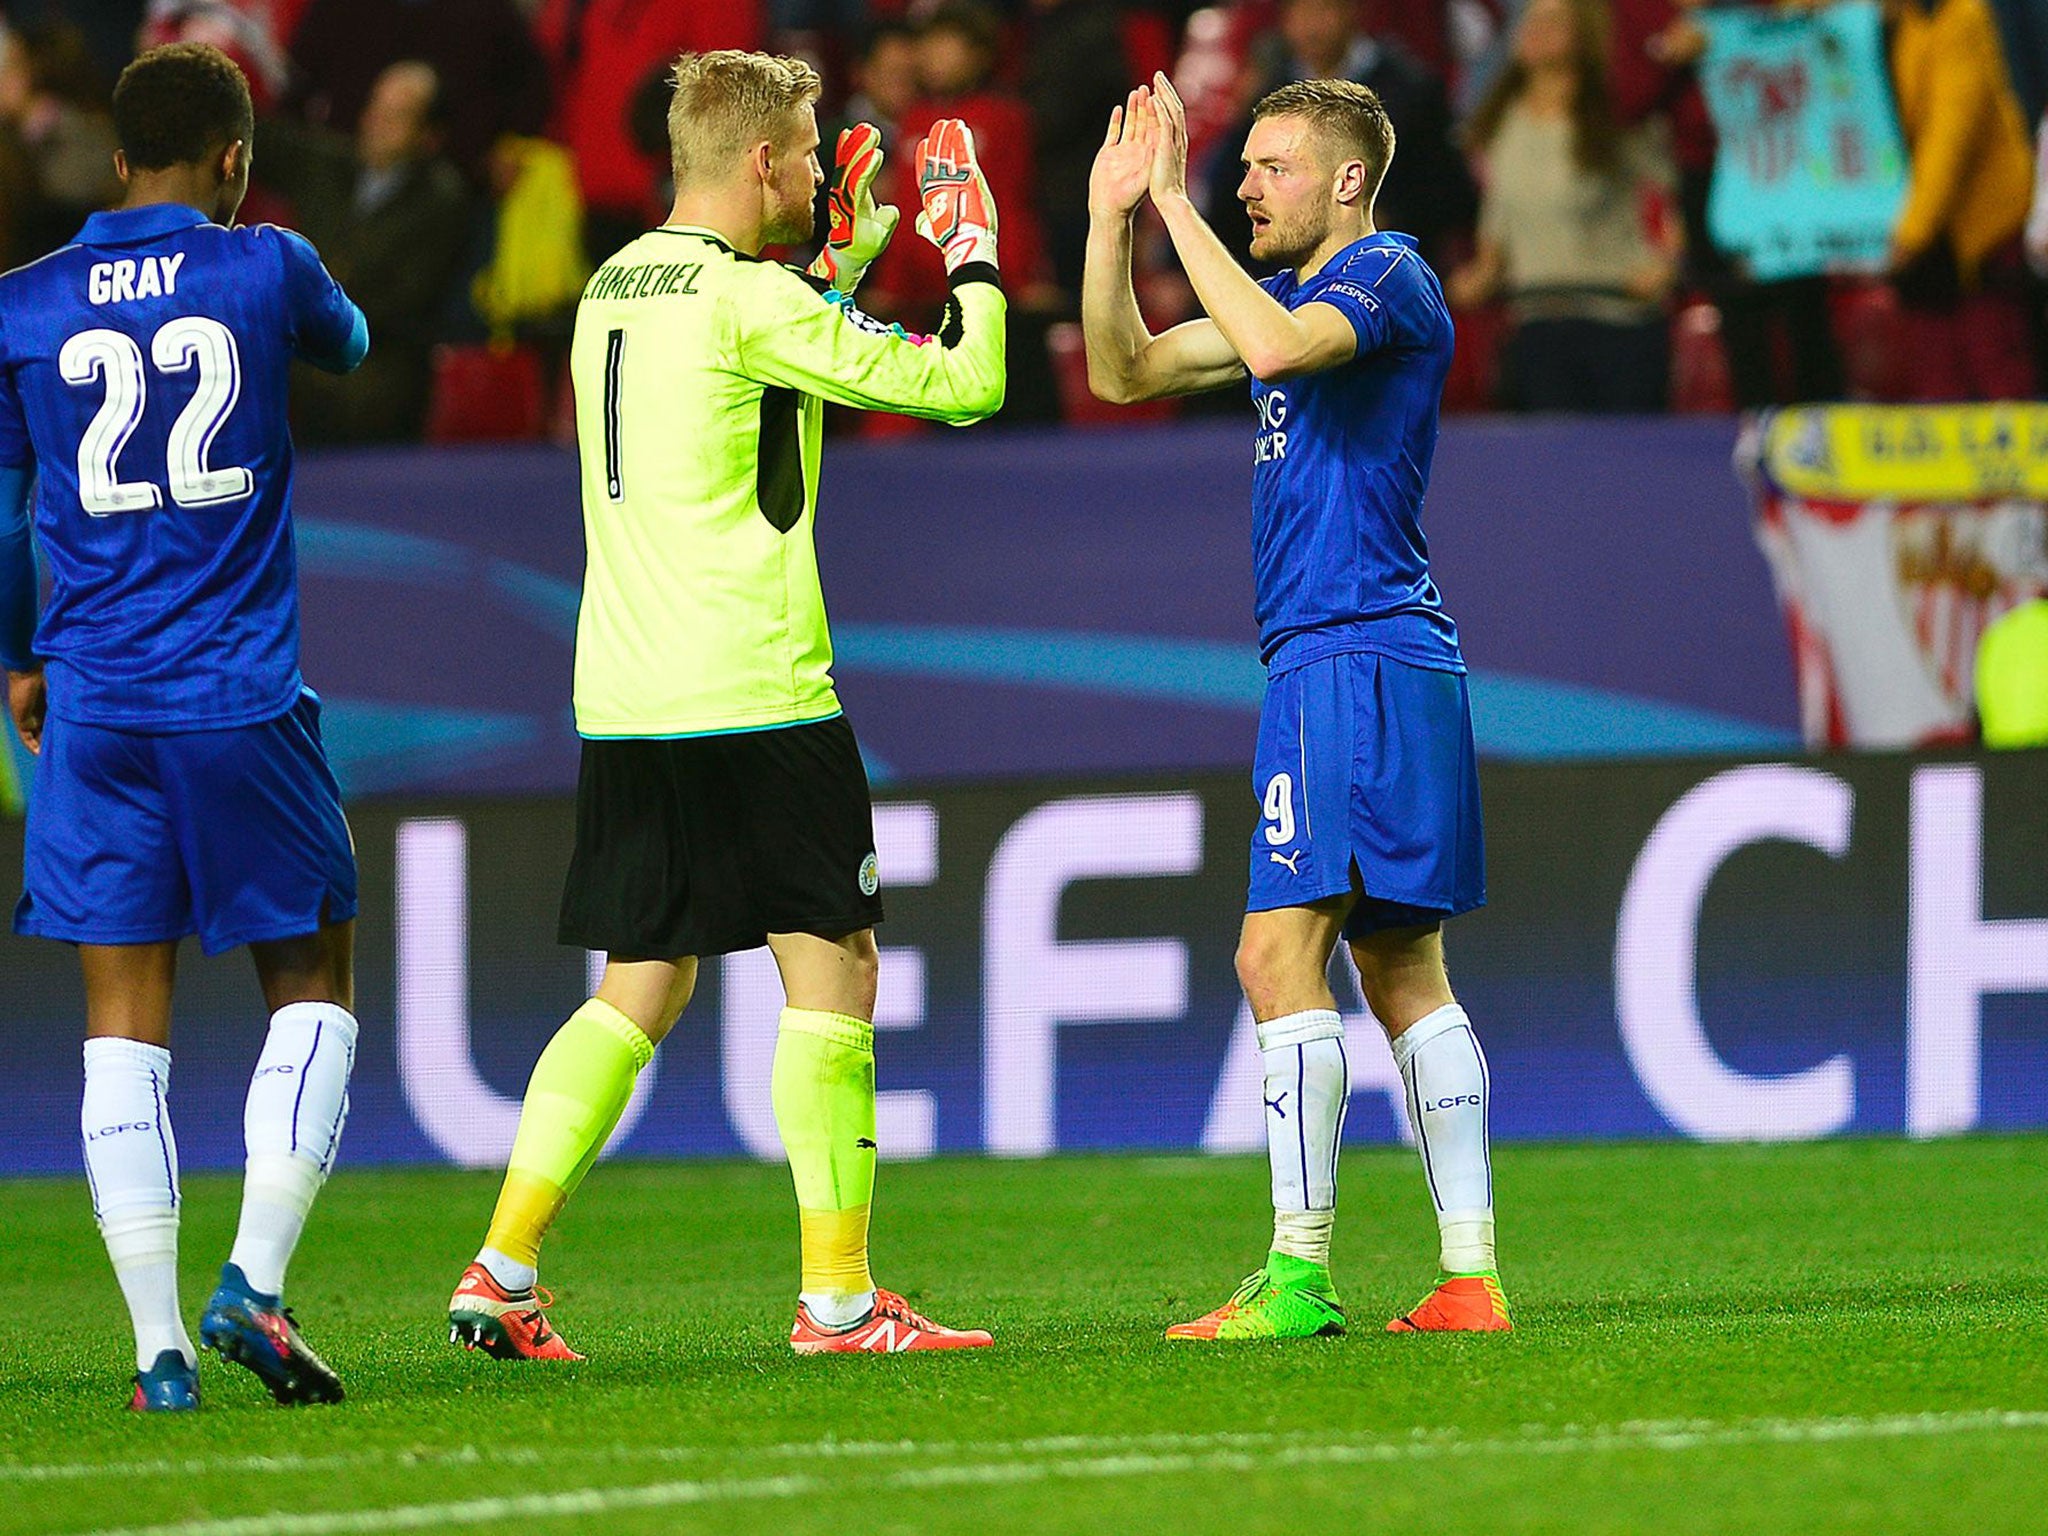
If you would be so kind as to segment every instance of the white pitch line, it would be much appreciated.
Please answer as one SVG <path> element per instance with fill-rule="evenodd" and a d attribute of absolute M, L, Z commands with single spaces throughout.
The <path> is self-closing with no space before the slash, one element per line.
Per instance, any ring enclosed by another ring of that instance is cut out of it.
<path fill-rule="evenodd" d="M 1985 1410 L 1953 1413 L 1720 1423 L 1697 1421 L 1576 1427 L 1475 1439 L 1428 1433 L 1393 1439 L 1279 1443 L 1281 1436 L 1143 1436 L 1156 1445 L 1180 1444 L 1182 1449 L 1125 1449 L 1091 1456 L 1070 1452 L 1036 1460 L 1014 1454 L 1028 1442 L 996 1442 L 985 1451 L 1007 1446 L 1012 1458 L 902 1469 L 852 1485 L 805 1473 L 759 1478 L 698 1479 L 331 1512 L 266 1514 L 94 1531 L 85 1536 L 368 1536 L 453 1525 L 498 1524 L 602 1515 L 634 1510 L 795 1498 L 855 1488 L 895 1491 L 1212 1472 L 1253 1473 L 1286 1467 L 1386 1464 L 1448 1456 L 1555 1455 L 1647 1450 L 1666 1453 L 1746 1445 L 1803 1445 L 1859 1440 L 1936 1438 L 1969 1433 L 2048 1429 L 2048 1412 Z M 1122 1443 L 1110 1438 L 1062 1437 L 1058 1443 L 1102 1451 Z M 939 1446 L 917 1447 L 924 1454 L 939 1453 Z"/>
<path fill-rule="evenodd" d="M 187 1476 L 244 1472 L 283 1475 L 383 1466 L 400 1468 L 481 1465 L 556 1464 L 567 1460 L 675 1463 L 725 1456 L 803 1460 L 862 1460 L 915 1456 L 987 1456 L 1056 1455 L 1115 1448 L 1180 1450 L 1233 1446 L 1272 1446 L 1294 1438 L 1326 1443 L 1328 1437 L 1293 1431 L 1125 1436 L 1057 1436 L 994 1442 L 817 1440 L 750 1445 L 745 1444 L 668 1446 L 627 1443 L 567 1447 L 481 1446 L 384 1448 L 317 1456 L 289 1452 L 217 1458 L 194 1457 L 102 1462 L 0 1464 L 0 1482 L 54 1482 L 106 1477 Z"/>

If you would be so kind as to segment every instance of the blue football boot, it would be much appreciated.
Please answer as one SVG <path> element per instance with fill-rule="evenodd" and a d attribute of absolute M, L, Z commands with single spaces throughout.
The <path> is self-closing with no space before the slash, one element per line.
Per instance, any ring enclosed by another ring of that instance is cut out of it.
<path fill-rule="evenodd" d="M 292 1313 L 281 1305 L 281 1298 L 254 1291 L 239 1267 L 231 1263 L 223 1266 L 220 1283 L 200 1320 L 200 1343 L 257 1375 L 279 1404 L 336 1403 L 344 1399 L 343 1387 L 334 1371 L 302 1341 Z"/>
<path fill-rule="evenodd" d="M 134 1412 L 175 1412 L 196 1410 L 201 1404 L 196 1370 L 178 1350 L 165 1350 L 159 1353 L 150 1370 L 136 1372 L 134 1391 L 128 1407 Z"/>

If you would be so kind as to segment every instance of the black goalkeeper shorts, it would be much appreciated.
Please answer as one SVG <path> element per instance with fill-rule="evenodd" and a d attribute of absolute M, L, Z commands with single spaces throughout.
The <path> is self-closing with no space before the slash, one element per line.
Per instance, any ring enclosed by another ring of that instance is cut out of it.
<path fill-rule="evenodd" d="M 854 733 L 843 717 L 788 727 L 675 739 L 584 739 L 578 783 L 576 840 L 561 909 L 559 941 L 626 958 L 663 960 L 759 948 L 770 933 L 804 932 L 837 939 L 882 921 L 869 788 Z"/>

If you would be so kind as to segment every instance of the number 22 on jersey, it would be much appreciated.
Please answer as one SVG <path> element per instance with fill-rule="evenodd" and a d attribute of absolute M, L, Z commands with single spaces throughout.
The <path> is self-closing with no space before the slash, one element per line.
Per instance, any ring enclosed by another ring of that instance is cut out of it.
<path fill-rule="evenodd" d="M 150 359 L 159 373 L 197 372 L 194 393 L 171 427 L 167 447 L 166 477 L 171 500 L 181 507 L 205 507 L 247 498 L 255 488 L 252 473 L 242 466 L 211 468 L 207 462 L 212 443 L 238 400 L 241 381 L 239 355 L 233 333 L 217 320 L 183 315 L 158 329 L 150 344 Z M 83 387 L 101 381 L 106 394 L 80 440 L 77 465 L 82 509 L 96 517 L 155 509 L 163 505 L 163 488 L 153 480 L 122 481 L 117 462 L 145 413 L 148 386 L 142 347 L 124 332 L 101 328 L 80 332 L 63 343 L 58 366 L 65 383 Z"/>

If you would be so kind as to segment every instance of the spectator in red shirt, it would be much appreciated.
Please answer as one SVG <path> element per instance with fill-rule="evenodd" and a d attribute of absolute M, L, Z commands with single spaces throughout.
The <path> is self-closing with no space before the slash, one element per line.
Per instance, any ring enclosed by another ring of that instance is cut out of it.
<path fill-rule="evenodd" d="M 658 191 L 667 170 L 665 151 L 650 153 L 635 137 L 631 123 L 635 99 L 652 77 L 664 79 L 681 53 L 722 48 L 756 49 L 761 45 L 763 30 L 760 0 L 546 0 L 536 20 L 536 36 L 555 83 L 557 104 L 552 134 L 574 154 L 586 210 L 586 226 L 592 256 L 600 259 L 659 221 L 667 205 Z"/>
<path fill-rule="evenodd" d="M 1046 330 L 1059 313 L 1062 295 L 1050 280 L 1038 195 L 1031 117 L 1021 100 L 991 85 L 1002 36 L 1000 20 L 984 6 L 970 3 L 944 4 L 917 29 L 917 62 L 920 96 L 903 114 L 892 145 L 891 200 L 905 210 L 906 226 L 869 270 L 859 294 L 862 309 L 926 332 L 939 324 L 948 290 L 943 262 L 928 241 L 905 237 L 916 203 L 915 194 L 903 195 L 908 158 L 919 140 L 940 118 L 961 118 L 972 131 L 980 164 L 1000 209 L 1003 285 L 1010 298 L 1008 399 L 1000 419 L 1011 422 L 1057 420 L 1057 396 L 1046 346 Z"/>
<path fill-rule="evenodd" d="M 917 61 L 920 95 L 898 123 L 899 156 L 907 153 L 940 118 L 964 119 L 974 136 L 978 158 L 1000 210 L 1004 283 L 1013 307 L 1043 307 L 1058 300 L 1048 289 L 1031 120 L 1022 100 L 991 85 L 1001 37 L 1000 24 L 990 10 L 976 3 L 943 4 L 917 31 Z M 926 327 L 935 322 L 949 292 L 941 256 L 927 241 L 898 239 L 870 270 L 861 294 L 865 306 Z"/>
<path fill-rule="evenodd" d="M 138 50 L 181 42 L 202 42 L 218 47 L 242 67 L 249 80 L 254 104 L 259 115 L 265 114 L 287 86 L 290 66 L 282 41 L 297 13 L 287 17 L 273 0 L 151 0 L 137 40 Z"/>

